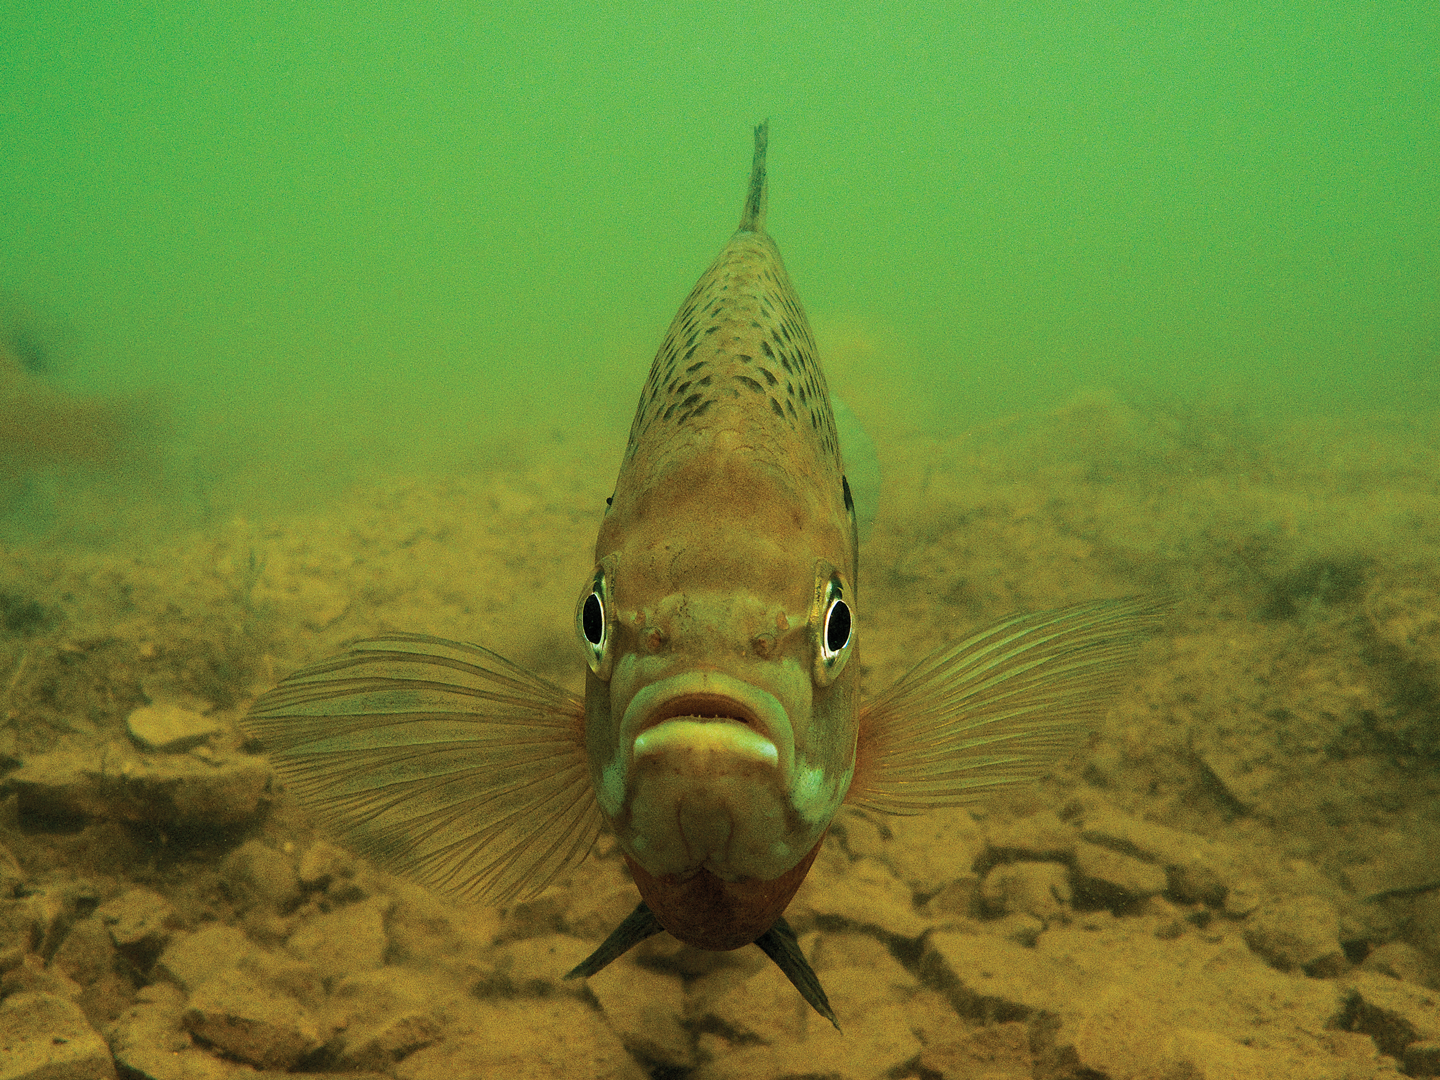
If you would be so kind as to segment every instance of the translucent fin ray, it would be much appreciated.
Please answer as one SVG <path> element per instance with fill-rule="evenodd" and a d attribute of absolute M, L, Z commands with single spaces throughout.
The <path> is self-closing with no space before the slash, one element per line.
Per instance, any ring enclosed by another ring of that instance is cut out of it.
<path fill-rule="evenodd" d="M 355 643 L 345 653 L 295 673 L 256 701 L 242 727 L 262 742 L 284 784 L 327 828 L 378 864 L 460 898 L 500 903 L 534 894 L 588 853 L 601 827 L 584 748 L 584 701 L 481 647 L 423 635 L 397 634 Z"/>
<path fill-rule="evenodd" d="M 1086 603 L 1052 611 L 1012 616 L 926 658 L 861 711 L 856 773 L 847 802 L 881 811 L 911 813 L 969 802 L 996 786 L 1036 779 L 1075 748 L 1100 720 L 1124 680 L 1141 644 L 1154 631 L 1165 608 L 1139 598 Z"/>

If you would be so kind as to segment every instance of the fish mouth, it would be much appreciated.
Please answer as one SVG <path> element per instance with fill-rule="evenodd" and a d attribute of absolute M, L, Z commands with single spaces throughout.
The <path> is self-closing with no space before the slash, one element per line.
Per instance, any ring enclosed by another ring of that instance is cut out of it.
<path fill-rule="evenodd" d="M 754 710 L 736 699 L 717 694 L 684 694 L 666 701 L 643 719 L 636 733 L 638 735 L 669 720 L 683 717 L 698 721 L 734 722 L 759 730 L 762 726 Z"/>
<path fill-rule="evenodd" d="M 622 744 L 630 747 L 635 762 L 682 747 L 689 750 L 705 749 L 776 768 L 787 776 L 794 756 L 793 732 L 787 712 L 777 698 L 753 685 L 718 672 L 690 672 L 653 683 L 637 692 L 626 708 L 621 726 Z"/>

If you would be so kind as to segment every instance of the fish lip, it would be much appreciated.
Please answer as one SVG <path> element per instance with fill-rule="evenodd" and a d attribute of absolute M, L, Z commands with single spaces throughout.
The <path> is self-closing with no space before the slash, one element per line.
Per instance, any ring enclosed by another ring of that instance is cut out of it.
<path fill-rule="evenodd" d="M 685 719 L 739 724 L 748 727 L 775 746 L 777 754 L 776 767 L 788 778 L 794 759 L 794 736 L 789 717 L 784 707 L 775 696 L 748 682 L 715 671 L 692 671 L 669 677 L 643 687 L 633 695 L 625 710 L 620 727 L 621 743 L 633 765 L 635 740 L 644 732 L 676 719 Z"/>
<path fill-rule="evenodd" d="M 634 732 L 636 736 L 671 719 L 683 718 L 704 721 L 741 723 L 768 737 L 768 732 L 754 709 L 732 697 L 715 693 L 683 693 L 664 701 L 648 713 L 640 722 Z"/>

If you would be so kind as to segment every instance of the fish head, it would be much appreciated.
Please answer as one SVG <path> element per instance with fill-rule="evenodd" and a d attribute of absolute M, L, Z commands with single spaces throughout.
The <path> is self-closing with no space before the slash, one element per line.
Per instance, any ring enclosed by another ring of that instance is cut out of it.
<path fill-rule="evenodd" d="M 576 603 L 576 631 L 587 654 L 587 747 L 597 799 L 627 856 L 650 876 L 683 878 L 704 870 L 727 882 L 778 879 L 812 853 L 847 791 L 854 771 L 858 708 L 855 514 L 840 465 L 831 410 L 804 317 L 793 300 L 771 238 L 741 233 L 733 240 L 676 318 L 641 401 L 621 475 L 597 541 L 595 570 Z M 700 391 L 698 396 L 675 375 L 676 359 Z M 717 266 L 723 301 L 704 303 L 717 289 Z"/>

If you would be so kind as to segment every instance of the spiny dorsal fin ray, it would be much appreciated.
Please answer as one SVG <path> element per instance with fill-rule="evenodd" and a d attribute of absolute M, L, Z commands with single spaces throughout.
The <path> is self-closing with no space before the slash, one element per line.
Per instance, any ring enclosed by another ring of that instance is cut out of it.
<path fill-rule="evenodd" d="M 751 178 L 747 196 L 738 231 L 765 233 L 766 201 L 766 153 L 768 142 L 768 118 L 754 128 L 754 153 Z"/>
<path fill-rule="evenodd" d="M 578 863 L 592 847 L 600 826 L 583 742 L 584 704 L 579 698 L 480 647 L 423 635 L 396 634 L 355 643 L 343 654 L 293 674 L 257 701 L 242 726 L 262 742 L 287 789 L 340 837 L 384 867 L 460 898 L 496 902 L 534 895 L 562 871 Z"/>
<path fill-rule="evenodd" d="M 924 659 L 876 699 L 862 708 L 855 778 L 846 801 L 880 811 L 910 813 L 970 802 L 995 786 L 1036 779 L 1069 754 L 1100 721 L 1133 664 L 1140 645 L 1151 635 L 1165 611 L 1161 605 L 1135 598 L 1085 603 L 1057 610 L 1010 617 Z"/>

